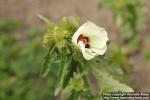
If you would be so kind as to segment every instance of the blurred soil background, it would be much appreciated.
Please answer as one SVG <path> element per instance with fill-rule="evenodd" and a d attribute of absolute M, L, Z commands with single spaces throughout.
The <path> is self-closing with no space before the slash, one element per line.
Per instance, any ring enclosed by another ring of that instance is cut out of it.
<path fill-rule="evenodd" d="M 112 42 L 117 40 L 116 38 L 114 24 L 111 11 L 110 9 L 98 9 L 97 5 L 99 0 L 0 0 L 0 20 L 9 19 L 16 19 L 22 21 L 25 25 L 23 29 L 18 31 L 21 33 L 15 37 L 19 39 L 26 39 L 26 35 L 25 32 L 28 27 L 33 26 L 37 27 L 40 31 L 42 35 L 44 30 L 45 24 L 45 23 L 38 18 L 37 15 L 40 14 L 48 17 L 53 21 L 54 21 L 58 22 L 61 18 L 65 16 L 70 17 L 76 16 L 80 17 L 81 21 L 81 23 L 86 21 L 88 20 L 93 22 L 102 27 L 105 27 L 109 34 L 109 38 L 113 41 Z M 132 86 L 135 90 L 136 91 L 150 91 L 150 64 L 146 63 L 144 60 L 144 55 L 141 53 L 137 53 L 139 54 L 132 55 L 129 59 L 132 64 L 133 64 L 132 73 Z M 145 15 L 147 19 L 146 21 L 146 25 L 140 30 L 138 32 L 142 38 L 143 41 L 149 38 L 150 26 L 150 15 L 149 13 Z M 150 1 L 146 0 L 145 7 L 146 11 L 150 11 Z M 141 50 L 143 50 L 146 48 L 150 47 L 150 44 L 143 42 L 142 43 Z"/>

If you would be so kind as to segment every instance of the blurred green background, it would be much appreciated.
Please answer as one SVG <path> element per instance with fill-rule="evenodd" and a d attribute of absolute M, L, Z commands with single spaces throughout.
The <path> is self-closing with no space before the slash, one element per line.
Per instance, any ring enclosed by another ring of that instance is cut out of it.
<path fill-rule="evenodd" d="M 25 38 L 18 38 L 18 34 L 19 35 L 23 33 L 20 33 L 24 26 L 24 24 L 20 21 L 12 19 L 6 19 L 8 20 L 4 20 L 0 21 L 0 72 L 0 100 L 49 100 L 50 97 L 52 100 L 52 93 L 54 79 L 53 75 L 52 73 L 50 77 L 45 78 L 41 78 L 39 73 L 41 68 L 44 54 L 44 52 L 42 48 L 42 38 L 39 33 L 38 29 L 34 27 L 30 27 L 26 29 L 25 34 L 26 34 Z"/>
<path fill-rule="evenodd" d="M 45 54 L 42 43 L 42 38 L 45 31 L 45 23 L 38 19 L 37 15 L 40 14 L 49 17 L 52 21 L 58 22 L 61 18 L 65 16 L 69 17 L 76 16 L 80 17 L 81 23 L 88 20 L 92 21 L 101 27 L 105 27 L 108 32 L 110 38 L 112 43 L 117 42 L 117 36 L 116 34 L 117 30 L 115 27 L 115 21 L 113 18 L 113 13 L 110 8 L 104 9 L 98 9 L 97 4 L 98 6 L 99 0 L 55 0 L 0 0 L 0 100 L 53 100 L 53 91 L 55 83 L 55 77 L 54 73 L 50 73 L 48 77 L 44 78 L 40 77 L 40 71 L 43 62 L 43 58 Z M 142 41 L 140 48 L 140 52 L 134 54 L 130 56 L 124 58 L 132 65 L 131 70 L 131 84 L 135 91 L 145 91 L 145 92 L 150 90 L 150 72 L 149 74 L 150 66 L 150 33 L 149 35 L 150 29 L 150 18 L 148 13 L 147 13 L 150 9 L 150 1 L 146 0 L 142 11 L 147 14 L 143 15 L 146 17 L 145 25 L 139 23 L 139 29 L 138 27 L 137 32 L 140 37 Z M 114 55 L 116 52 L 119 56 L 119 52 L 114 50 Z M 119 63 L 119 59 L 118 59 L 121 55 L 117 59 Z"/>

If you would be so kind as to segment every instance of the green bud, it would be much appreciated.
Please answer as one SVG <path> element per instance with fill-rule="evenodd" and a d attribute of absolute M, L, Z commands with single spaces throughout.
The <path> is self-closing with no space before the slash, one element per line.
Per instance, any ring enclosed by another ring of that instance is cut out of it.
<path fill-rule="evenodd" d="M 50 46 L 55 42 L 52 34 L 46 33 L 44 36 L 43 43 L 44 47 L 49 47 Z"/>
<path fill-rule="evenodd" d="M 76 30 L 78 26 L 78 19 L 76 18 L 70 18 L 70 19 L 66 17 L 62 18 L 62 19 L 59 24 L 54 26 L 52 29 L 48 29 L 48 33 L 44 35 L 44 39 L 43 42 L 45 47 L 47 47 L 51 46 L 54 42 L 58 48 L 60 48 L 64 47 L 67 43 L 68 40 L 70 39 L 66 39 L 71 37 L 69 36 L 73 36 L 72 35 Z"/>

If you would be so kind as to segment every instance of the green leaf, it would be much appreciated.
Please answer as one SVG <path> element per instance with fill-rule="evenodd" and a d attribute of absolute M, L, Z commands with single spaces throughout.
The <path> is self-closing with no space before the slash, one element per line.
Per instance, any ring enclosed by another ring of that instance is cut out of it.
<path fill-rule="evenodd" d="M 78 100 L 80 93 L 81 92 L 72 91 L 72 93 L 67 100 Z"/>
<path fill-rule="evenodd" d="M 120 65 L 128 62 L 128 60 L 127 55 L 124 54 L 122 49 L 124 49 L 118 46 L 114 45 L 110 48 L 113 48 L 111 49 L 112 51 L 112 55 L 111 53 L 110 59 L 114 62 Z"/>
<path fill-rule="evenodd" d="M 85 84 L 83 78 L 83 74 L 85 73 L 82 74 L 74 73 L 73 77 L 70 79 L 69 83 L 63 91 L 63 93 L 68 93 L 72 91 L 86 91 Z"/>
<path fill-rule="evenodd" d="M 118 75 L 123 75 L 124 73 L 120 66 L 117 65 L 117 64 L 110 60 L 110 58 L 106 57 L 103 57 L 96 59 L 102 63 L 106 64 L 108 69 L 111 73 L 114 73 Z"/>
<path fill-rule="evenodd" d="M 66 53 L 65 48 L 63 48 L 61 49 L 60 60 L 61 62 L 60 63 L 59 76 L 60 78 L 63 70 L 66 59 Z"/>
<path fill-rule="evenodd" d="M 55 48 L 55 47 L 54 43 L 50 48 L 48 54 L 44 57 L 45 61 L 41 71 L 40 73 L 42 77 L 46 77 L 48 74 L 50 70 L 50 68 L 53 66 L 50 65 L 52 60 L 52 56 L 54 52 Z"/>
<path fill-rule="evenodd" d="M 106 92 L 133 92 L 134 90 L 128 86 L 119 82 L 118 80 L 113 79 L 113 77 L 109 74 L 103 71 L 97 70 L 97 68 L 93 68 L 94 70 L 95 75 L 101 88 L 101 91 Z"/>
<path fill-rule="evenodd" d="M 55 94 L 55 96 L 58 95 L 63 88 L 63 85 L 66 84 L 64 81 L 68 72 L 68 68 L 70 65 L 72 61 L 72 57 L 69 57 L 69 59 L 66 59 L 66 53 L 65 55 L 66 51 L 66 49 L 65 51 L 63 47 L 61 57 L 61 63 L 60 67 L 62 68 L 60 71 L 60 77 L 58 78 L 61 78 L 57 80 L 59 80 L 57 87 L 56 85 Z"/>

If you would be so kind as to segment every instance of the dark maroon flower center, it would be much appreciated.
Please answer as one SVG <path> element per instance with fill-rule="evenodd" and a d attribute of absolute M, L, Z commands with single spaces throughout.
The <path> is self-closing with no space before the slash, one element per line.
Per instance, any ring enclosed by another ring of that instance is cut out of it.
<path fill-rule="evenodd" d="M 85 46 L 85 48 L 89 48 L 90 47 L 89 44 L 89 38 L 87 36 L 83 36 L 82 34 L 78 37 L 77 42 L 78 43 L 80 41 L 82 41 Z"/>

